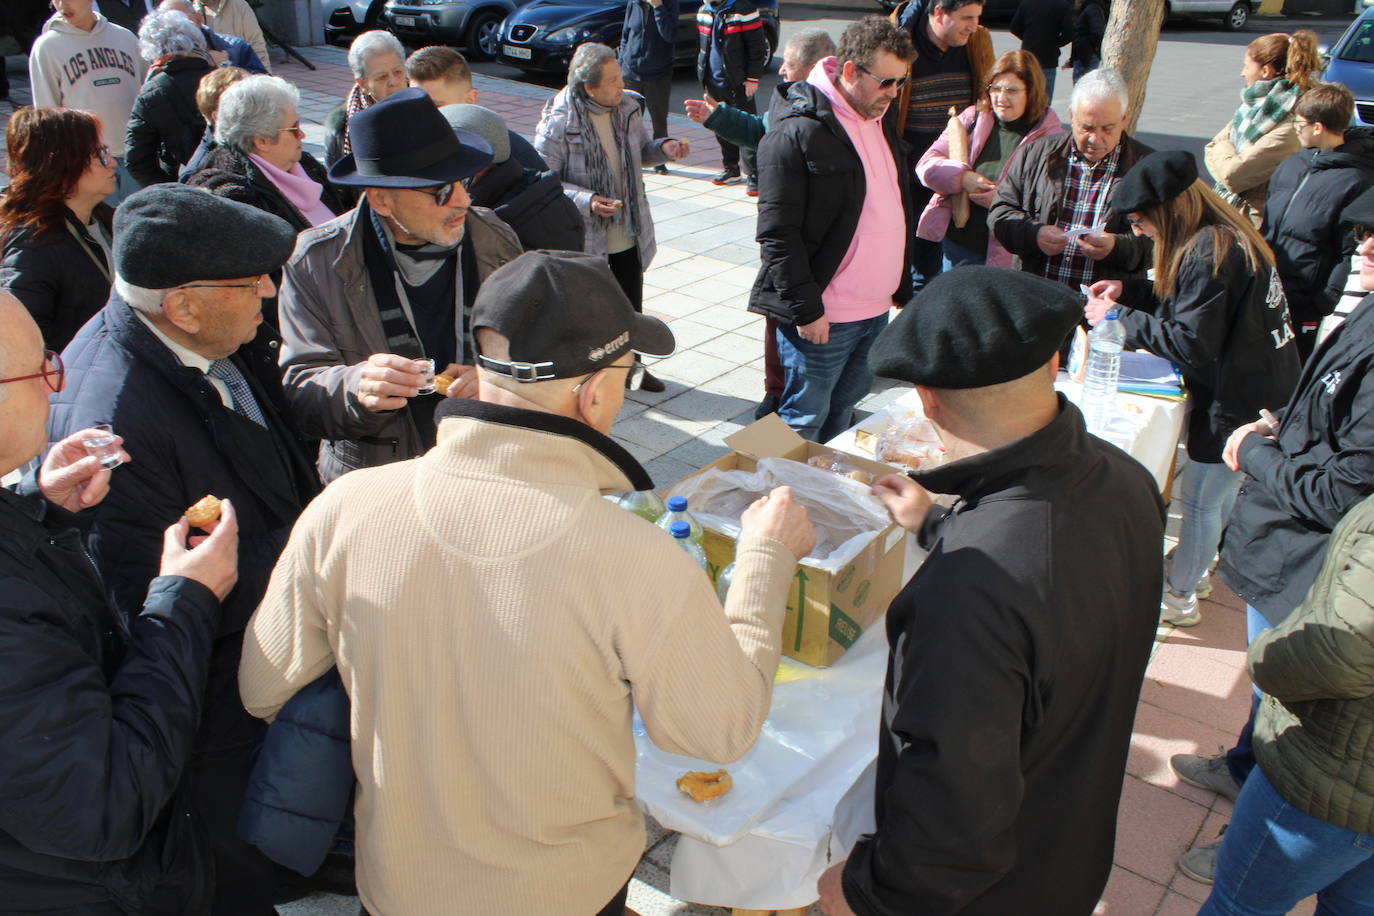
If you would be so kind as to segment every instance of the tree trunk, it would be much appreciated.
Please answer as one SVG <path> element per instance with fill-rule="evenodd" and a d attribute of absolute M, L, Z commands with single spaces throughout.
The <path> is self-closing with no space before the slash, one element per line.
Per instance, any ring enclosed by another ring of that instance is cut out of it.
<path fill-rule="evenodd" d="M 1148 79 L 1156 49 L 1162 23 L 1165 0 L 1117 0 L 1113 3 L 1102 45 L 1101 67 L 1116 69 L 1123 77 L 1128 87 L 1130 106 L 1127 122 L 1127 131 L 1133 135 L 1144 104 Z"/>

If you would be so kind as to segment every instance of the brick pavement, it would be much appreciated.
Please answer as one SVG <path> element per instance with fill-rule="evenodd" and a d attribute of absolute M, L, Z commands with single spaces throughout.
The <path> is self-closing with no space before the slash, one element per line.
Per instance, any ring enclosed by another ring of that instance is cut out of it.
<path fill-rule="evenodd" d="M 675 114 L 669 130 L 692 141 L 693 154 L 666 177 L 644 174 L 659 240 L 658 256 L 646 275 L 645 308 L 672 324 L 680 351 L 653 366 L 669 387 L 662 395 L 632 391 L 613 433 L 664 487 L 725 452 L 724 437 L 747 424 L 762 390 L 762 319 L 744 310 L 755 269 L 754 206 L 740 187 L 716 188 L 705 179 L 718 169 L 718 150 L 709 132 Z M 1114 869 L 1098 913 L 1110 916 L 1182 916 L 1195 912 L 1207 889 L 1175 872 L 1174 861 L 1192 842 L 1213 840 L 1232 809 L 1229 801 L 1180 783 L 1167 766 L 1173 753 L 1209 753 L 1230 742 L 1248 710 L 1249 684 L 1244 671 L 1245 607 L 1219 582 L 1213 599 L 1203 603 L 1203 623 L 1194 629 L 1175 631 L 1158 644 L 1142 692 L 1123 791 Z M 300 114 L 312 151 L 319 153 L 324 117 L 343 96 L 350 80 L 342 48 L 318 47 L 300 49 L 320 68 L 313 73 L 294 61 L 277 62 L 277 73 L 301 88 Z M 675 836 L 651 824 L 644 857 L 632 883 L 630 907 L 644 916 L 725 914 L 725 910 L 673 900 L 667 893 L 669 867 Z M 476 75 L 481 103 L 503 115 L 513 129 L 530 137 L 551 89 Z M 355 916 L 355 899 L 321 895 L 280 908 L 288 916 Z M 15 102 L 28 101 L 19 58 L 10 58 Z M 900 392 L 890 389 L 876 391 L 861 405 L 873 410 Z M 0 116 L 7 117 L 13 107 L 0 101 Z M 1311 900 L 1293 912 L 1311 914 Z"/>

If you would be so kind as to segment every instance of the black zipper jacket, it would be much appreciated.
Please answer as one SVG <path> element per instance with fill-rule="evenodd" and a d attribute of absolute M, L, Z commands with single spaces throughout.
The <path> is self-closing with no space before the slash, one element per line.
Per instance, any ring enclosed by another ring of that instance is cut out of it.
<path fill-rule="evenodd" d="M 1277 439 L 1248 435 L 1238 450 L 1239 466 L 1246 475 L 1224 536 L 1219 572 L 1228 585 L 1272 624 L 1278 625 L 1303 599 L 1319 571 L 1329 536 L 1343 516 L 1374 491 L 1374 297 L 1366 297 L 1340 326 L 1318 346 L 1305 365 L 1294 392 L 1281 414 Z"/>
<path fill-rule="evenodd" d="M 1080 411 L 1061 396 L 1059 416 L 1040 431 L 996 450 L 911 475 L 928 490 L 960 497 L 951 510 L 932 508 L 920 537 L 930 556 L 887 611 L 890 652 L 877 763 L 876 832 L 858 841 L 842 874 L 847 903 L 860 916 L 908 916 L 915 913 L 972 916 L 1084 916 L 1092 912 L 1111 872 L 1117 811 L 1136 705 L 1157 621 L 1164 511 L 1153 478 L 1136 460 L 1087 432 Z"/>

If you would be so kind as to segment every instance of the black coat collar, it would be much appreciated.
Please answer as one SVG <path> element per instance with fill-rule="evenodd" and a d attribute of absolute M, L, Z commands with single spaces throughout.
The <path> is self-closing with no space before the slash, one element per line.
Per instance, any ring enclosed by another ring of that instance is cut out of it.
<path fill-rule="evenodd" d="M 1081 412 L 1064 395 L 1058 394 L 1059 414 L 1048 425 L 1030 435 L 995 449 L 925 471 L 912 472 L 910 476 L 923 487 L 931 492 L 957 495 L 970 504 L 993 494 L 1025 489 L 1035 470 L 1069 465 L 1088 445 L 1088 434 Z"/>
<path fill-rule="evenodd" d="M 573 438 L 595 450 L 625 474 L 635 491 L 653 489 L 654 483 L 646 470 L 629 452 L 609 437 L 578 420 L 549 413 L 468 399 L 455 399 L 448 402 L 444 410 L 444 418 L 461 417 Z"/>

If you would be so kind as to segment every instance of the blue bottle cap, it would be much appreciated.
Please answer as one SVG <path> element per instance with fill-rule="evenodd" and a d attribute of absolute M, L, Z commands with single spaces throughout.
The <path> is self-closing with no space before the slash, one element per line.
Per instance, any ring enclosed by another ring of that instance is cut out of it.
<path fill-rule="evenodd" d="M 688 505 L 688 501 L 686 497 L 678 496 L 672 496 L 667 501 L 667 507 L 669 511 L 676 512 L 681 512 L 686 511 Z"/>
<path fill-rule="evenodd" d="M 670 527 L 670 533 L 674 538 L 685 539 L 689 538 L 691 533 L 691 528 L 688 522 L 679 520 L 672 523 Z"/>

